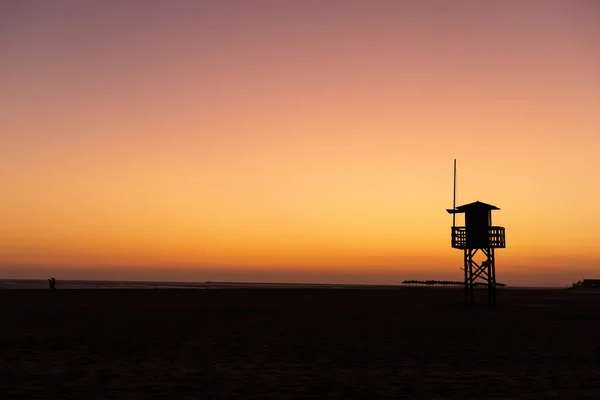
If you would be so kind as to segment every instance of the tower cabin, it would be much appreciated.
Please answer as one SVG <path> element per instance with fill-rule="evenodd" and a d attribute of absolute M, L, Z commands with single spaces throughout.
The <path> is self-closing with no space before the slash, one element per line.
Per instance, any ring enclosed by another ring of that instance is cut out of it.
<path fill-rule="evenodd" d="M 459 249 L 478 249 L 505 248 L 505 227 L 493 226 L 491 214 L 492 210 L 500 210 L 498 207 L 478 201 L 460 206 L 454 210 L 448 208 L 447 212 L 451 214 L 465 213 L 465 226 L 452 226 L 452 247 Z"/>

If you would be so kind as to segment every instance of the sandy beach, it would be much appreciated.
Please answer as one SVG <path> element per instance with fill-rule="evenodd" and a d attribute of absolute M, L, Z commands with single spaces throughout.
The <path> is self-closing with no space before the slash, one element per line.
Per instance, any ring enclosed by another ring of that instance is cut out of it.
<path fill-rule="evenodd" d="M 600 392 L 600 293 L 580 293 L 563 290 L 498 290 L 498 308 L 489 310 L 485 305 L 463 306 L 461 290 L 409 289 L 269 289 L 188 290 L 180 289 L 128 290 L 0 290 L 0 308 L 2 312 L 0 382 L 3 398 L 245 398 L 485 398 L 597 398 Z"/>

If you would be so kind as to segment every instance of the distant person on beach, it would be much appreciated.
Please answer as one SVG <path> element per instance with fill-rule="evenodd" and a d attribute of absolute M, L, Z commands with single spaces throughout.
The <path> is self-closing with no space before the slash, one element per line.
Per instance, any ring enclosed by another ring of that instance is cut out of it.
<path fill-rule="evenodd" d="M 56 286 L 56 281 L 54 277 L 48 279 L 49 287 L 51 289 L 56 289 L 55 284 Z"/>

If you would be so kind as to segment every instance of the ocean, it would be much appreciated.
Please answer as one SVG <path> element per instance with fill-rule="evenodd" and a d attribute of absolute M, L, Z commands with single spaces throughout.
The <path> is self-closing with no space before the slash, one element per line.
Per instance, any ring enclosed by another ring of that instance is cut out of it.
<path fill-rule="evenodd" d="M 307 283 L 271 283 L 249 282 L 162 282 L 140 281 L 111 281 L 89 280 L 56 280 L 56 289 L 217 289 L 250 288 L 320 288 L 335 289 L 370 288 L 375 289 L 396 288 L 403 287 L 400 285 L 371 285 L 349 284 L 329 284 Z M 0 281 L 0 289 L 48 289 L 49 285 L 47 280 L 4 279 Z"/>
<path fill-rule="evenodd" d="M 121 281 L 99 280 L 56 280 L 56 289 L 233 289 L 238 288 L 253 289 L 251 288 L 262 289 L 274 288 L 279 289 L 309 288 L 336 289 L 393 289 L 406 288 L 405 284 L 391 285 L 357 284 L 334 284 L 312 283 L 273 283 L 251 282 L 216 282 L 212 281 L 200 282 L 177 282 L 155 281 Z M 23 279 L 0 279 L 0 290 L 5 289 L 49 289 L 48 280 Z M 567 287 L 540 287 L 511 286 L 497 289 L 520 289 L 535 290 L 563 289 Z"/>

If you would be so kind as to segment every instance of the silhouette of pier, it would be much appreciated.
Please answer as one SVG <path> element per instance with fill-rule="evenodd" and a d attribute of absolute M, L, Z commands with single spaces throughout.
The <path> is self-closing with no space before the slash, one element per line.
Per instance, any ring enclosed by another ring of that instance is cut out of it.
<path fill-rule="evenodd" d="M 436 280 L 435 280 L 406 280 L 401 283 L 406 287 L 426 287 L 430 288 L 453 289 L 457 289 L 464 288 L 465 282 L 463 281 Z M 487 282 L 475 282 L 473 287 L 487 287 Z M 496 283 L 496 286 L 500 287 L 504 287 L 506 285 L 502 283 Z"/>

